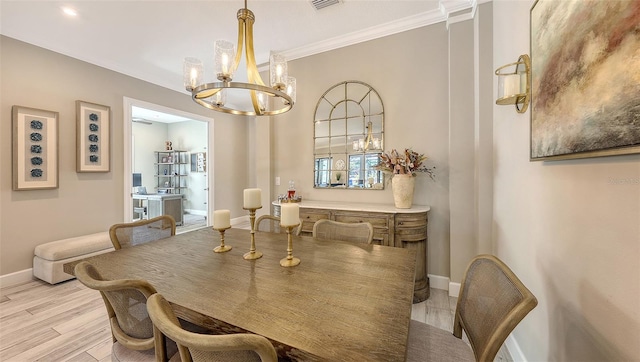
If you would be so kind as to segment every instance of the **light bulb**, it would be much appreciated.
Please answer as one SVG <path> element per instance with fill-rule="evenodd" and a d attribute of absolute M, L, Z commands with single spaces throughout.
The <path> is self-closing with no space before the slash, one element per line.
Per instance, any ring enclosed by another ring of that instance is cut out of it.
<path fill-rule="evenodd" d="M 266 109 L 265 98 L 264 94 L 260 92 L 257 96 L 258 100 L 258 104 L 259 108 L 261 111 L 265 111 Z"/>
<path fill-rule="evenodd" d="M 226 100 L 226 94 L 224 89 L 222 89 L 216 93 L 213 97 L 212 103 L 217 106 L 220 107 L 224 105 Z"/>
<path fill-rule="evenodd" d="M 223 53 L 221 57 L 222 65 L 222 71 L 224 74 L 228 74 L 228 66 L 229 60 L 228 55 L 227 53 Z"/>
<path fill-rule="evenodd" d="M 195 68 L 191 68 L 190 75 L 190 83 L 193 89 L 194 88 L 197 86 L 198 73 L 198 70 Z"/>

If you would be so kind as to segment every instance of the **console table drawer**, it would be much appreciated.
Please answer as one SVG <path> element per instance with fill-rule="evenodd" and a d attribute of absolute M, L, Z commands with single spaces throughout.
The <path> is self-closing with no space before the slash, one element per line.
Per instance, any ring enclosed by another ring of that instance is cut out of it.
<path fill-rule="evenodd" d="M 427 213 L 421 213 L 419 214 L 397 215 L 396 218 L 396 226 L 395 224 L 396 229 L 409 228 L 422 227 L 426 227 L 427 223 Z"/>
<path fill-rule="evenodd" d="M 405 241 L 417 241 L 426 239 L 427 233 L 427 226 L 426 225 L 416 228 L 402 228 L 396 229 L 395 236 Z"/>
<path fill-rule="evenodd" d="M 351 213 L 349 214 L 335 213 L 335 221 L 343 222 L 348 223 L 359 223 L 368 222 L 372 225 L 374 229 L 382 229 L 389 230 L 389 217 L 385 215 L 378 216 L 364 215 L 359 215 Z"/>
<path fill-rule="evenodd" d="M 300 218 L 302 221 L 303 226 L 302 227 L 302 232 L 311 233 L 313 229 L 313 225 L 314 225 L 316 221 L 323 219 L 331 219 L 331 212 L 328 210 L 320 210 L 314 209 L 310 210 L 302 208 L 300 210 Z"/>

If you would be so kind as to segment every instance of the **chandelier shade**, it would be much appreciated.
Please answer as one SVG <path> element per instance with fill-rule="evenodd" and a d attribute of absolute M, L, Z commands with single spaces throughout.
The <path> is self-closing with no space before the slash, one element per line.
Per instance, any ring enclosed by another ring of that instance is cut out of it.
<path fill-rule="evenodd" d="M 186 90 L 191 92 L 193 100 L 202 106 L 213 110 L 236 115 L 259 116 L 270 116 L 285 113 L 294 106 L 296 94 L 296 80 L 288 75 L 288 69 L 286 59 L 282 54 L 272 52 L 270 56 L 270 63 L 269 70 L 270 74 L 269 85 L 265 85 L 260 75 L 256 64 L 253 43 L 253 25 L 255 21 L 255 16 L 248 8 L 245 0 L 245 7 L 237 12 L 238 24 L 238 35 L 237 48 L 233 43 L 223 40 L 216 40 L 214 50 L 214 71 L 218 82 L 203 83 L 202 74 L 203 69 L 202 62 L 194 58 L 186 58 L 184 64 L 184 85 Z M 242 58 L 243 49 L 245 54 L 247 82 L 234 82 L 233 78 Z M 243 107 L 226 103 L 228 99 L 244 99 L 251 102 L 249 107 Z"/>
<path fill-rule="evenodd" d="M 296 78 L 292 77 L 288 77 L 287 81 L 286 92 L 292 99 L 292 102 L 295 103 L 296 101 Z"/>
<path fill-rule="evenodd" d="M 215 65 L 215 72 L 218 79 L 230 81 L 232 80 L 235 69 L 231 69 L 232 60 L 235 58 L 235 46 L 233 43 L 223 40 L 217 40 L 215 43 L 215 49 L 214 47 L 215 55 L 214 63 Z"/>
<path fill-rule="evenodd" d="M 197 86 L 197 85 L 202 83 L 202 79 L 203 65 L 201 61 L 195 58 L 190 57 L 185 59 L 183 71 L 185 88 L 188 90 L 191 90 Z"/>

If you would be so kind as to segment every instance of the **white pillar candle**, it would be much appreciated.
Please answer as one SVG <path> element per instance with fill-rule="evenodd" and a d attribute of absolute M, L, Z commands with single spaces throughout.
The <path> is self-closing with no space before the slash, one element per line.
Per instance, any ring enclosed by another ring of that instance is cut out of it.
<path fill-rule="evenodd" d="M 286 226 L 291 226 L 300 224 L 299 211 L 299 205 L 296 203 L 285 203 L 281 205 L 281 225 Z"/>
<path fill-rule="evenodd" d="M 257 188 L 251 189 L 244 189 L 244 209 L 257 209 L 262 207 L 261 202 L 261 189 Z"/>
<path fill-rule="evenodd" d="M 513 75 L 509 75 L 505 76 L 504 96 L 512 96 L 518 94 L 520 94 L 520 75 L 516 74 L 511 74 Z"/>
<path fill-rule="evenodd" d="M 213 228 L 216 229 L 220 229 L 229 228 L 230 226 L 230 210 L 215 210 L 214 213 L 214 219 Z"/>

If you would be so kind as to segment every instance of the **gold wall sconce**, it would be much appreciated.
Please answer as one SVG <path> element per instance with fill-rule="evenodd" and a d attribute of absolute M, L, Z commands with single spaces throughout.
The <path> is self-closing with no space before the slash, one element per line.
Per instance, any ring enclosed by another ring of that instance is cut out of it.
<path fill-rule="evenodd" d="M 511 63 L 500 67 L 494 72 L 498 77 L 498 90 L 496 102 L 497 105 L 515 105 L 516 109 L 518 113 L 524 113 L 528 108 L 530 101 L 531 65 L 530 57 L 526 54 L 520 56 L 517 62 Z"/>

